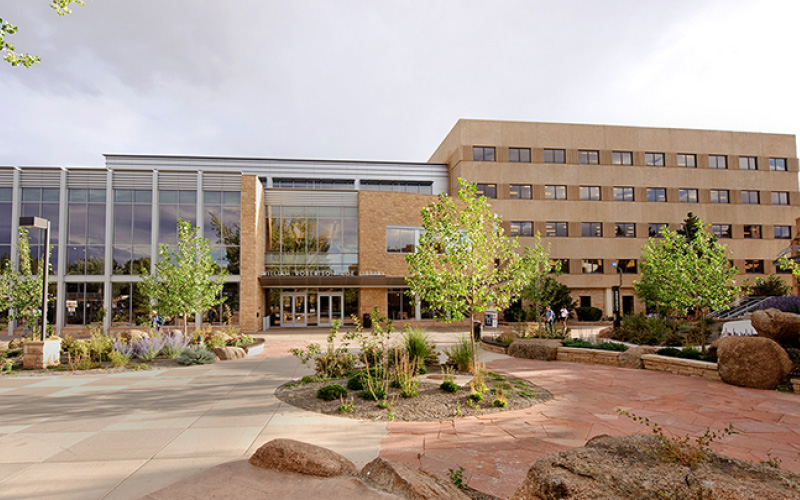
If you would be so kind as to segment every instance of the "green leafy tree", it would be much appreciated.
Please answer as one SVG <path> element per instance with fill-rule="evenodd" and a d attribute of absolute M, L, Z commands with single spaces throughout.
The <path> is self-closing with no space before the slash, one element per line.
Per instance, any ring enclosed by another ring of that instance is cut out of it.
<path fill-rule="evenodd" d="M 576 305 L 569 288 L 552 277 L 553 276 L 535 276 L 533 280 L 521 291 L 521 297 L 530 303 L 536 314 L 537 321 L 541 323 L 543 316 L 544 307 L 549 305 L 553 310 L 558 311 L 562 306 L 566 307 L 569 311 L 573 311 Z"/>
<path fill-rule="evenodd" d="M 0 17 L 0 51 L 4 54 L 3 59 L 13 66 L 21 65 L 26 67 L 30 67 L 42 61 L 38 56 L 17 52 L 14 44 L 8 41 L 6 37 L 17 33 L 18 27 Z M 84 6 L 84 0 L 52 0 L 50 7 L 56 11 L 59 16 L 65 16 L 72 12 L 70 6 L 73 4 Z"/>
<path fill-rule="evenodd" d="M 183 317 L 185 334 L 187 329 L 187 316 L 204 312 L 226 300 L 220 296 L 227 274 L 226 270 L 220 270 L 210 251 L 208 240 L 197 235 L 198 229 L 183 219 L 177 221 L 178 229 L 178 250 L 172 253 L 168 245 L 160 244 L 158 250 L 158 261 L 155 265 L 155 272 L 152 276 L 144 267 L 141 271 L 142 281 L 140 285 L 142 291 L 150 300 L 155 310 L 161 317 Z"/>
<path fill-rule="evenodd" d="M 43 284 L 39 276 L 34 275 L 27 228 L 19 228 L 17 245 L 18 253 L 18 267 L 17 271 L 8 260 L 0 276 L 0 310 L 10 310 L 9 319 L 19 321 L 29 328 L 35 329 L 41 315 Z"/>
<path fill-rule="evenodd" d="M 663 239 L 650 239 L 648 244 L 643 247 L 640 268 L 641 280 L 633 282 L 636 292 L 643 300 L 676 316 L 682 316 L 686 310 L 693 309 L 701 316 L 700 331 L 704 345 L 707 334 L 705 315 L 712 310 L 725 309 L 738 295 L 741 287 L 734 281 L 738 270 L 731 265 L 726 253 L 726 247 L 718 242 L 698 217 L 688 222 L 683 235 L 665 228 L 663 232 Z"/>
<path fill-rule="evenodd" d="M 530 247 L 521 247 L 518 239 L 505 236 L 500 215 L 493 214 L 485 196 L 477 197 L 476 186 L 459 178 L 460 187 L 457 199 L 442 193 L 436 201 L 421 211 L 424 230 L 415 251 L 406 256 L 411 276 L 406 280 L 410 288 L 409 294 L 418 296 L 436 310 L 438 318 L 448 322 L 458 321 L 468 317 L 473 323 L 477 315 L 491 307 L 504 309 L 536 275 L 544 275 L 551 270 L 548 252 L 542 245 L 538 233 Z M 474 334 L 472 340 L 473 354 L 475 351 Z M 473 370 L 477 363 L 473 355 Z"/>

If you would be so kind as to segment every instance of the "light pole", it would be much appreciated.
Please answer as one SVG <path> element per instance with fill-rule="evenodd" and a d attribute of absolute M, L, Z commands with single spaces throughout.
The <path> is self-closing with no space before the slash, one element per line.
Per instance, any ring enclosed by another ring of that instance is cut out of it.
<path fill-rule="evenodd" d="M 619 266 L 619 261 L 615 261 L 617 262 L 612 262 L 612 268 L 613 266 L 619 275 L 619 285 L 615 287 L 612 287 L 613 299 L 613 311 L 615 315 L 614 322 L 614 328 L 617 329 L 621 326 L 621 304 L 622 270 L 621 266 Z"/>
<path fill-rule="evenodd" d="M 19 222 L 19 226 L 45 230 L 45 258 L 42 266 L 39 267 L 42 274 L 43 285 L 42 298 L 42 328 L 41 333 L 43 342 L 46 338 L 47 320 L 48 292 L 49 272 L 50 248 L 50 220 L 38 217 L 20 217 Z"/>

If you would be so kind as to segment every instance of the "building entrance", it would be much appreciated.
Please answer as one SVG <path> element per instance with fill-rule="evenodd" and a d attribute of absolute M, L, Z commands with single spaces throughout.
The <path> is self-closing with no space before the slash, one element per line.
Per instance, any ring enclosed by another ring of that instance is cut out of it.
<path fill-rule="evenodd" d="M 336 318 L 344 324 L 345 316 L 345 310 L 344 293 L 325 291 L 320 292 L 312 291 L 296 291 L 292 292 L 281 292 L 280 297 L 281 310 L 280 321 L 280 327 L 330 327 Z"/>
<path fill-rule="evenodd" d="M 281 326 L 288 327 L 303 327 L 307 326 L 307 306 L 306 293 L 282 293 L 281 296 L 282 311 L 281 316 Z"/>
<path fill-rule="evenodd" d="M 331 326 L 333 320 L 338 319 L 344 325 L 344 298 L 342 293 L 335 293 L 321 292 L 318 296 L 318 314 L 319 312 L 318 321 L 319 326 Z"/>

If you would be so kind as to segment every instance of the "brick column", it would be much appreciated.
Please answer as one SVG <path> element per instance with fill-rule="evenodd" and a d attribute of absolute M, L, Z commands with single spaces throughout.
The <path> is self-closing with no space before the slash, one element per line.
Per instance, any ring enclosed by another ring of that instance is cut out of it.
<path fill-rule="evenodd" d="M 241 260 L 240 309 L 240 322 L 242 331 L 249 332 L 261 331 L 262 327 L 262 322 L 265 312 L 265 291 L 261 286 L 258 279 L 264 273 L 266 230 L 266 219 L 263 195 L 264 191 L 261 183 L 256 175 L 242 175 L 241 213 Z"/>

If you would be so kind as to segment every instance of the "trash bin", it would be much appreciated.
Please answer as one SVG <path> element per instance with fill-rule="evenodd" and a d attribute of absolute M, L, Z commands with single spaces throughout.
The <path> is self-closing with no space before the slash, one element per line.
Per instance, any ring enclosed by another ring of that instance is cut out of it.
<path fill-rule="evenodd" d="M 482 322 L 478 321 L 474 321 L 476 322 L 473 322 L 473 328 L 472 330 L 473 336 L 476 341 L 480 341 L 481 339 L 482 327 Z"/>
<path fill-rule="evenodd" d="M 365 328 L 370 328 L 372 327 L 371 318 L 370 314 L 366 313 L 364 313 L 362 319 L 362 327 Z"/>

